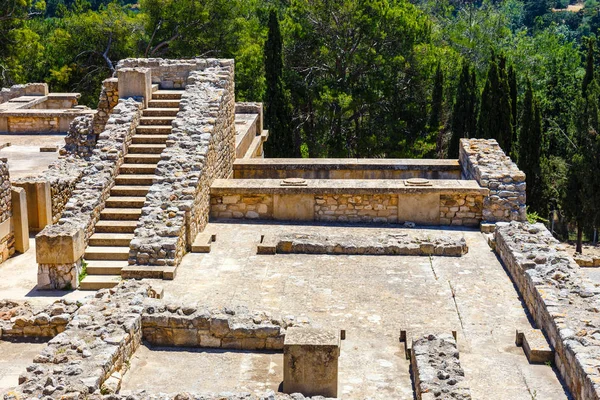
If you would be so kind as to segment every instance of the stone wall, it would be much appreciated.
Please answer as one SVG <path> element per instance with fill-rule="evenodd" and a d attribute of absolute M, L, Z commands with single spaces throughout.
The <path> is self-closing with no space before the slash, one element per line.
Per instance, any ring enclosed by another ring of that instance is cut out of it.
<path fill-rule="evenodd" d="M 131 392 L 115 395 L 91 395 L 85 398 L 88 400 L 306 400 L 323 400 L 330 399 L 320 396 L 306 397 L 299 393 L 295 393 L 291 395 L 277 392 L 269 391 L 263 394 L 247 393 L 237 393 L 227 392 L 216 394 L 199 394 L 189 393 L 167 394 L 155 394 L 142 391 Z"/>
<path fill-rule="evenodd" d="M 2 88 L 0 91 L 0 103 L 6 102 L 14 98 L 28 95 L 29 96 L 44 96 L 48 94 L 48 85 L 45 83 L 30 83 L 28 84 L 18 85 L 14 85 L 10 88 Z"/>
<path fill-rule="evenodd" d="M 244 350 L 282 350 L 287 327 L 294 326 L 293 321 L 280 318 L 274 318 L 264 313 L 251 313 L 244 309 L 234 310 L 227 309 L 221 310 L 210 310 L 195 306 L 188 306 L 166 305 L 158 300 L 154 302 L 147 302 L 142 320 L 143 339 L 154 345 L 161 346 L 174 346 L 216 348 Z"/>
<path fill-rule="evenodd" d="M 475 226 L 479 224 L 483 216 L 483 212 L 484 196 L 470 195 L 440 195 L 440 225 L 456 225 Z"/>
<path fill-rule="evenodd" d="M 65 139 L 65 145 L 59 150 L 59 154 L 62 156 L 72 155 L 77 157 L 88 158 L 91 154 L 96 143 L 97 137 L 94 125 L 98 114 L 93 115 L 87 115 L 76 117 L 71 123 Z"/>
<path fill-rule="evenodd" d="M 459 360 L 459 352 L 454 337 L 449 334 L 429 334 L 414 340 L 411 349 L 411 367 L 417 400 L 451 399 L 460 400 L 471 400 L 470 390 L 466 383 L 463 369 Z"/>
<path fill-rule="evenodd" d="M 502 150 L 495 139 L 461 139 L 459 160 L 462 168 L 463 179 L 475 179 L 481 186 L 489 189 L 490 193 L 484 200 L 483 219 L 488 222 L 511 221 L 526 221 L 526 176 Z"/>
<path fill-rule="evenodd" d="M 0 159 L 0 224 L 4 229 L 0 229 L 0 263 L 4 261 L 14 254 L 14 233 L 10 225 L 10 220 L 12 216 L 11 184 L 9 174 L 8 165 L 5 159 Z"/>
<path fill-rule="evenodd" d="M 316 194 L 290 195 L 262 193 L 260 188 L 251 194 L 230 192 L 226 193 L 219 192 L 211 196 L 211 219 L 258 219 L 263 220 L 282 219 L 275 209 L 285 203 L 288 210 L 294 210 L 292 219 L 311 221 L 366 223 L 394 223 L 415 222 L 424 224 L 470 226 L 478 226 L 482 218 L 484 196 L 474 191 L 470 193 L 440 194 L 439 200 L 435 199 L 433 205 L 428 203 L 422 207 L 434 207 L 438 205 L 440 209 L 424 210 L 431 214 L 428 221 L 408 218 L 417 218 L 415 215 L 418 210 L 407 210 L 407 206 L 399 203 L 405 201 L 404 195 L 392 193 L 372 194 Z M 409 214 L 401 219 L 399 210 L 402 206 L 403 214 Z M 298 210 L 300 203 L 304 204 L 303 211 Z"/>
<path fill-rule="evenodd" d="M 14 392 L 15 398 L 41 398 L 47 396 L 54 398 L 85 398 L 90 394 L 95 393 L 99 395 L 104 383 L 113 375 L 119 375 L 141 342 L 141 315 L 144 309 L 143 302 L 152 292 L 147 284 L 132 281 L 123 283 L 115 290 L 102 290 L 80 307 L 63 332 L 54 337 L 19 378 L 19 385 Z"/>
<path fill-rule="evenodd" d="M 59 300 L 48 306 L 42 308 L 32 306 L 30 303 L 21 301 L 17 302 L 8 300 L 0 300 L 0 339 L 4 340 L 31 337 L 53 337 L 64 331 L 67 325 L 72 320 L 74 313 L 80 308 L 80 303 L 73 301 L 63 300 Z"/>
<path fill-rule="evenodd" d="M 394 223 L 398 222 L 398 195 L 392 195 L 377 194 L 371 195 L 359 195 L 344 194 L 340 195 L 321 195 L 315 196 L 315 221 L 355 222 Z"/>
<path fill-rule="evenodd" d="M 495 236 L 496 250 L 502 259 L 535 323 L 544 333 L 555 352 L 555 363 L 564 381 L 575 399 L 600 399 L 600 371 L 597 366 L 600 365 L 600 289 L 587 279 L 577 264 L 567 252 L 565 247 L 558 242 L 542 224 L 532 224 L 512 222 L 496 224 Z"/>
<path fill-rule="evenodd" d="M 180 105 L 180 111 L 173 123 L 173 130 L 167 141 L 167 147 L 162 153 L 156 170 L 157 180 L 150 188 L 131 246 L 129 263 L 139 265 L 158 265 L 177 266 L 197 234 L 203 230 L 208 221 L 210 209 L 210 187 L 214 179 L 231 177 L 235 154 L 234 75 L 234 60 L 198 60 L 198 66 L 207 64 L 206 70 L 190 72 Z"/>
<path fill-rule="evenodd" d="M 93 128 L 93 132 L 100 133 L 104 130 L 113 109 L 119 102 L 118 86 L 118 82 L 117 78 L 109 78 L 103 81 L 97 109 L 98 111 L 94 119 Z"/>
<path fill-rule="evenodd" d="M 70 198 L 65 206 L 58 224 L 47 226 L 36 238 L 37 255 L 38 263 L 38 288 L 59 289 L 67 287 L 77 288 L 78 284 L 78 277 L 81 266 L 81 257 L 86 246 L 89 238 L 93 233 L 101 212 L 114 184 L 114 179 L 124 159 L 141 116 L 141 104 L 131 99 L 120 101 L 113 111 L 104 132 L 100 135 L 96 146 L 82 174 L 81 179 L 77 182 Z M 43 262 L 47 259 L 53 260 L 57 259 L 43 249 L 52 249 L 51 243 L 70 243 L 67 253 L 72 256 L 75 250 L 80 253 L 78 258 L 66 263 Z M 58 241 L 61 237 L 71 238 L 70 242 Z M 82 241 L 75 244 L 75 240 Z"/>
<path fill-rule="evenodd" d="M 116 67 L 117 71 L 126 68 L 151 68 L 152 84 L 160 84 L 160 89 L 182 89 L 193 83 L 189 81 L 189 77 L 192 72 L 204 70 L 215 66 L 220 61 L 212 59 L 203 59 L 199 58 L 191 59 L 173 59 L 151 58 L 129 58 L 120 60 Z"/>

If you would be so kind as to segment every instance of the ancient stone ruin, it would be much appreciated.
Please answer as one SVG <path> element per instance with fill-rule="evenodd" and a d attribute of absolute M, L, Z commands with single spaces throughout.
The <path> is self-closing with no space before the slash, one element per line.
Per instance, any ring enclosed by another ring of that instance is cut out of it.
<path fill-rule="evenodd" d="M 76 109 L 80 113 L 69 121 L 60 157 L 41 173 L 12 180 L 6 162 L 0 160 L 0 355 L 0 372 L 1 393 L 5 399 L 315 399 L 332 398 L 355 399 L 600 399 L 600 313 L 598 277 L 589 271 L 595 262 L 579 266 L 543 226 L 526 223 L 525 176 L 492 139 L 462 139 L 458 160 L 350 159 L 264 159 L 263 145 L 270 135 L 263 125 L 262 103 L 236 103 L 234 91 L 234 60 L 198 59 L 127 59 L 119 61 L 114 76 L 103 82 L 97 110 Z M 28 98 L 37 85 L 23 87 L 31 92 L 1 91 L 16 104 L 53 102 L 57 96 L 38 94 L 46 100 Z"/>

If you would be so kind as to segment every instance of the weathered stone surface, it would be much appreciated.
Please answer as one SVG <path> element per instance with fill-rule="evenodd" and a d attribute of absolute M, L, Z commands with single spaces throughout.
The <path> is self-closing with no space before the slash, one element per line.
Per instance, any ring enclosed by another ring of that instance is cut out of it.
<path fill-rule="evenodd" d="M 411 356 L 411 362 L 413 378 L 416 391 L 416 399 L 468 400 L 472 398 L 464 376 L 464 372 L 459 360 L 459 352 L 454 337 L 449 334 L 429 334 L 412 341 Z"/>
<path fill-rule="evenodd" d="M 8 229 L 4 229 L 0 235 L 0 263 L 1 263 L 10 257 L 15 252 L 14 243 L 14 233 L 10 228 L 10 220 L 12 217 L 12 203 L 11 184 L 9 175 L 8 164 L 4 160 L 0 160 L 0 224 L 8 224 Z"/>
<path fill-rule="evenodd" d="M 139 391 L 135 392 L 114 395 L 92 395 L 85 397 L 89 400 L 301 400 L 305 399 L 310 400 L 322 400 L 331 399 L 320 396 L 306 397 L 298 392 L 291 395 L 269 391 L 262 395 L 258 394 L 244 393 L 234 393 L 228 392 L 217 394 L 198 394 L 190 393 L 168 394 L 161 393 L 157 394 L 149 393 L 145 391 Z"/>
<path fill-rule="evenodd" d="M 459 238 L 438 234 L 419 234 L 398 233 L 379 236 L 330 235 L 308 234 L 289 234 L 281 235 L 275 239 L 277 253 L 327 254 L 376 255 L 427 255 L 450 256 L 462 256 L 468 252 L 467 244 L 464 238 Z"/>
<path fill-rule="evenodd" d="M 495 139 L 461 139 L 459 160 L 462 168 L 464 179 L 475 179 L 481 186 L 490 190 L 489 195 L 484 199 L 483 208 L 483 219 L 490 222 L 507 221 L 526 221 L 526 188 L 525 175 L 507 155 L 502 150 Z"/>
<path fill-rule="evenodd" d="M 122 61 L 122 66 L 146 66 L 152 69 L 153 82 L 158 77 L 164 89 L 166 80 L 185 77 L 185 90 L 181 99 L 180 110 L 173 124 L 173 128 L 156 169 L 157 178 L 148 193 L 131 247 L 129 263 L 140 265 L 161 265 L 176 266 L 192 243 L 197 234 L 202 231 L 208 221 L 210 206 L 210 186 L 214 179 L 231 177 L 233 160 L 235 156 L 234 69 L 232 60 L 165 60 L 151 59 Z"/>
<path fill-rule="evenodd" d="M 496 249 L 507 268 L 535 322 L 544 332 L 555 352 L 554 360 L 563 379 L 576 399 L 600 399 L 600 371 L 595 366 L 600 365 L 600 289 L 594 285 L 583 275 L 579 267 L 573 259 L 543 225 L 512 222 L 510 223 L 498 223 L 495 232 Z"/>
<path fill-rule="evenodd" d="M 15 338 L 31 336 L 36 337 L 53 337 L 64 331 L 68 323 L 79 308 L 81 304 L 73 301 L 59 300 L 48 306 L 44 307 L 34 307 L 29 302 L 21 301 L 0 300 L 0 339 Z"/>

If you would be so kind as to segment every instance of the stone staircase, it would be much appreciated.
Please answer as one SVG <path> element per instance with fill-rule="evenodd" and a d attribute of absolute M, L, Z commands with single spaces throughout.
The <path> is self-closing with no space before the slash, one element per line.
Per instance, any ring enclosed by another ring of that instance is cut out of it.
<path fill-rule="evenodd" d="M 128 266 L 129 249 L 149 188 L 152 185 L 157 164 L 160 160 L 160 154 L 166 147 L 166 140 L 172 129 L 171 125 L 178 112 L 182 90 L 159 90 L 154 92 L 148 108 L 144 109 L 140 123 L 136 130 L 124 162 L 120 168 L 110 195 L 95 227 L 95 232 L 90 238 L 84 257 L 87 264 L 87 275 L 80 283 L 80 290 L 94 290 L 113 287 L 121 281 L 121 268 Z"/>

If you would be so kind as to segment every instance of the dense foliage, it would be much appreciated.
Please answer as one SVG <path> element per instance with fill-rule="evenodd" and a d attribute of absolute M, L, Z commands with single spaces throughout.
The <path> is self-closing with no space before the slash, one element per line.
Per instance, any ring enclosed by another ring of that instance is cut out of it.
<path fill-rule="evenodd" d="M 560 222 L 570 221 L 579 226 L 580 236 L 591 233 L 600 221 L 599 181 L 592 172 L 600 167 L 597 138 L 599 93 L 594 40 L 600 26 L 600 5 L 594 0 L 569 7 L 569 0 L 485 0 L 470 2 L 455 0 L 114 0 L 0 0 L 0 84 L 47 81 L 53 91 L 81 91 L 84 104 L 95 105 L 101 81 L 112 74 L 116 62 L 123 57 L 219 57 L 236 59 L 236 94 L 239 101 L 265 101 L 267 126 L 273 133 L 266 150 L 270 156 L 351 157 L 457 157 L 460 137 L 495 137 L 528 175 L 529 208 L 545 218 L 557 210 Z"/>

